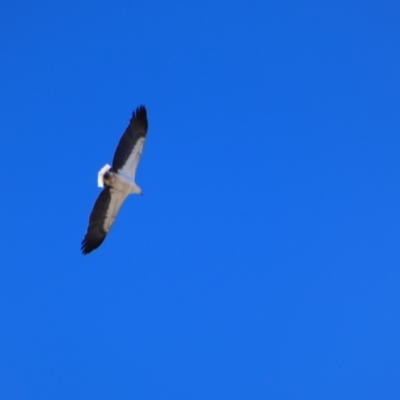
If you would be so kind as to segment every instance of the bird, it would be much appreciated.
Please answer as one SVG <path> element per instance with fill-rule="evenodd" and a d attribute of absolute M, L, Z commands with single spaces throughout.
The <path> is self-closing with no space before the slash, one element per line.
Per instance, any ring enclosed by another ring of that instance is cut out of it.
<path fill-rule="evenodd" d="M 142 194 L 142 190 L 135 182 L 135 176 L 138 164 L 143 150 L 148 128 L 147 112 L 145 106 L 141 105 L 133 112 L 128 126 L 122 135 L 116 148 L 111 167 L 108 163 L 102 167 L 98 173 L 98 186 L 103 188 L 94 204 L 92 211 L 90 215 L 86 234 L 81 244 L 81 251 L 84 256 L 96 249 L 102 244 L 115 220 L 121 206 L 129 194 Z"/>

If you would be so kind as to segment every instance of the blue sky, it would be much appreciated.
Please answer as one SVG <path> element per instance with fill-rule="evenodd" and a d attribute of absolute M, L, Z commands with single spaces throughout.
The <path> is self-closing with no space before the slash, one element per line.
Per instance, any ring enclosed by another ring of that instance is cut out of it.
<path fill-rule="evenodd" d="M 3 2 L 0 6 L 0 72 L 2 204 L 0 286 L 0 398 L 8 399 L 398 399 L 400 395 L 400 289 L 399 254 L 400 94 L 400 3 L 393 1 L 274 1 L 207 1 L 171 2 Z M 136 178 L 145 196 L 132 196 L 125 202 L 107 239 L 99 249 L 84 258 L 79 246 L 87 227 L 88 216 L 99 191 L 96 184 L 98 170 L 111 158 L 133 110 L 140 104 L 146 104 L 150 128 Z"/>

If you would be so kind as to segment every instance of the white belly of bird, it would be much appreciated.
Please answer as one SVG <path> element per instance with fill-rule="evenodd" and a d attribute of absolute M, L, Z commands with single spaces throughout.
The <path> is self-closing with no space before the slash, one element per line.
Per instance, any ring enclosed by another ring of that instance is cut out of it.
<path fill-rule="evenodd" d="M 119 173 L 115 173 L 113 174 L 115 178 L 113 182 L 112 187 L 116 190 L 126 194 L 136 194 L 141 193 L 141 191 L 139 187 L 132 181 L 130 179 Z"/>
<path fill-rule="evenodd" d="M 104 175 L 108 172 L 112 179 L 107 178 L 107 184 L 112 187 L 116 190 L 121 192 L 127 195 L 130 194 L 140 194 L 141 190 L 131 178 L 120 172 L 119 173 L 109 172 L 111 166 L 107 164 L 98 172 L 98 186 L 102 188 L 105 186 Z"/>

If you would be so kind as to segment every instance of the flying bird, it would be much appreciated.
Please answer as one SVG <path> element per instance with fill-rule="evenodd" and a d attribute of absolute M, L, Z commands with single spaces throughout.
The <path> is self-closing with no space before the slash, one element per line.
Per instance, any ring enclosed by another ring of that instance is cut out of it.
<path fill-rule="evenodd" d="M 98 172 L 98 186 L 103 188 L 96 201 L 89 218 L 89 222 L 86 234 L 81 245 L 81 251 L 85 255 L 99 247 L 102 243 L 111 227 L 122 204 L 129 194 L 142 194 L 142 190 L 135 182 L 135 175 L 139 160 L 141 156 L 148 128 L 147 113 L 144 106 L 139 106 L 133 114 L 129 124 L 122 136 L 117 146 L 111 166 L 107 164 Z"/>

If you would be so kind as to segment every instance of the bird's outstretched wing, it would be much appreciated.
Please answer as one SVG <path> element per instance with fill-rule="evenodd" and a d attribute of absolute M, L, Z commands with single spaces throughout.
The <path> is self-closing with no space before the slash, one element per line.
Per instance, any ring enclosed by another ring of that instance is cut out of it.
<path fill-rule="evenodd" d="M 86 255 L 100 246 L 104 240 L 115 219 L 120 208 L 127 195 L 117 191 L 109 187 L 105 187 L 99 195 L 95 203 L 89 219 L 89 223 L 86 234 L 82 242 L 81 249 L 83 254 Z"/>
<path fill-rule="evenodd" d="M 148 128 L 147 113 L 144 106 L 139 106 L 133 114 L 129 124 L 119 142 L 115 152 L 112 164 L 112 171 L 121 173 L 134 180 L 137 167 L 142 151 Z"/>

